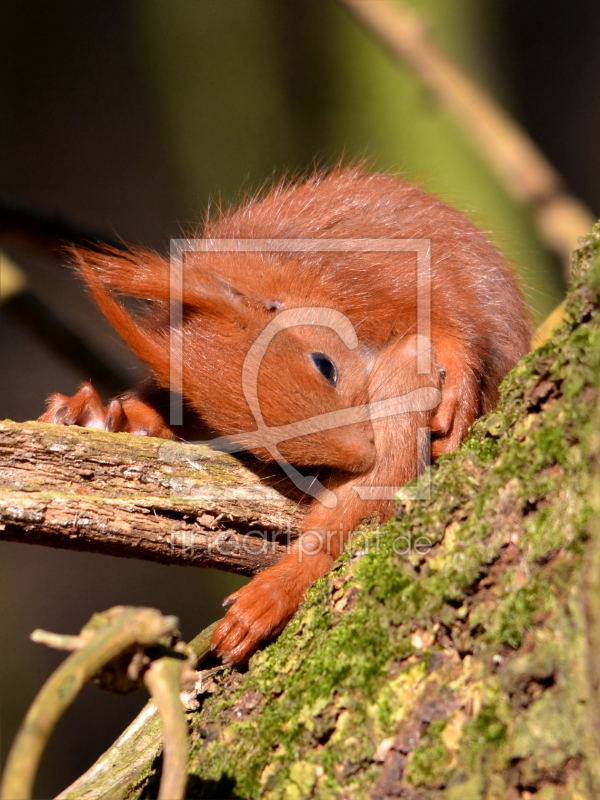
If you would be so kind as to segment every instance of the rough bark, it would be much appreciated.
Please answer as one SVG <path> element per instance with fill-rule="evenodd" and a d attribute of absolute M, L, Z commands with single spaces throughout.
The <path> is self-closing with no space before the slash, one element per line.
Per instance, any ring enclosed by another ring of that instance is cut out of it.
<path fill-rule="evenodd" d="M 478 422 L 459 451 L 440 460 L 431 473 L 430 491 L 403 505 L 397 520 L 366 534 L 310 592 L 307 601 L 278 640 L 252 659 L 247 672 L 228 671 L 208 686 L 199 711 L 190 715 L 192 737 L 188 797 L 257 798 L 300 800 L 307 798 L 452 798 L 594 798 L 600 796 L 600 432 L 599 421 L 600 341 L 598 305 L 600 286 L 600 227 L 578 251 L 566 321 L 552 341 L 528 356 L 506 380 L 498 410 Z M 414 542 L 422 535 L 432 541 L 431 553 L 400 555 L 407 539 Z M 152 770 L 133 796 L 152 797 L 156 779 Z"/>
<path fill-rule="evenodd" d="M 276 534 L 295 530 L 302 512 L 297 503 L 285 498 L 232 457 L 200 445 L 186 445 L 157 439 L 78 428 L 59 427 L 36 423 L 19 424 L 8 421 L 0 423 L 0 539 L 157 561 L 161 563 L 213 567 L 249 576 L 277 560 L 286 547 L 275 540 Z"/>

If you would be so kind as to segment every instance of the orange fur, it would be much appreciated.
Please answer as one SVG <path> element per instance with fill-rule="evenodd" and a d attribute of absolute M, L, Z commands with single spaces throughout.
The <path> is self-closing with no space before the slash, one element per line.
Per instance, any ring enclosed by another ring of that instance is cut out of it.
<path fill-rule="evenodd" d="M 495 406 L 500 381 L 529 349 L 530 331 L 526 310 L 511 271 L 499 254 L 465 217 L 418 188 L 390 176 L 365 174 L 361 169 L 338 170 L 279 188 L 207 223 L 203 236 L 212 239 L 431 239 L 431 369 L 423 375 L 417 371 L 417 321 L 416 256 L 412 252 L 187 253 L 183 297 L 183 396 L 191 415 L 220 435 L 239 435 L 256 430 L 255 416 L 241 387 L 244 360 L 264 328 L 284 310 L 304 307 L 336 309 L 350 320 L 358 336 L 359 346 L 350 350 L 333 329 L 305 324 L 277 332 L 257 367 L 260 409 L 267 426 L 280 426 L 417 391 L 442 391 L 436 408 L 380 418 L 360 418 L 336 428 L 299 435 L 279 444 L 280 454 L 296 467 L 325 466 L 324 486 L 338 496 L 334 509 L 314 498 L 307 512 L 301 542 L 278 564 L 265 570 L 227 600 L 233 604 L 212 638 L 217 653 L 226 661 L 240 662 L 285 626 L 313 580 L 325 573 L 361 519 L 375 511 L 383 521 L 393 513 L 394 503 L 388 498 L 360 498 L 374 486 L 399 487 L 417 475 L 425 453 L 419 451 L 419 428 L 430 428 L 432 457 L 456 448 L 475 419 Z M 175 435 L 166 423 L 164 394 L 169 382 L 169 262 L 153 253 L 133 248 L 129 253 L 76 251 L 77 265 L 100 308 L 138 356 L 150 366 L 154 380 L 103 408 L 93 389 L 87 384 L 71 399 L 54 394 L 42 420 L 98 426 L 167 437 Z M 316 368 L 310 353 L 324 353 L 337 365 L 338 382 L 334 387 Z M 118 294 L 150 301 L 136 315 L 119 302 Z M 255 442 L 248 447 L 259 459 L 274 459 L 270 450 Z"/>

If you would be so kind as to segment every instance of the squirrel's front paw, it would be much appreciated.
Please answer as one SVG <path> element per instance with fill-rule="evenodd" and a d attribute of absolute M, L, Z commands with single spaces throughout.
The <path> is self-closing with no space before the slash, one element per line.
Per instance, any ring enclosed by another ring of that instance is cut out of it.
<path fill-rule="evenodd" d="M 294 593 L 286 592 L 286 586 L 275 579 L 269 577 L 266 571 L 256 577 L 248 584 L 227 598 L 223 605 L 231 605 L 226 615 L 213 634 L 211 647 L 224 663 L 245 663 L 260 645 L 274 637 L 283 629 L 298 607 L 300 599 L 295 598 Z"/>
<path fill-rule="evenodd" d="M 261 572 L 248 584 L 227 598 L 223 605 L 231 605 L 226 615 L 214 632 L 210 646 L 225 663 L 245 663 L 258 647 L 281 632 L 298 608 L 312 582 L 326 573 L 334 560 L 328 550 L 313 550 L 309 553 L 294 549 L 274 565 Z M 306 537 L 305 544 L 316 541 L 313 537 Z"/>
<path fill-rule="evenodd" d="M 80 385 L 76 394 L 70 397 L 57 393 L 51 395 L 47 402 L 47 408 L 44 414 L 39 417 L 38 421 L 52 424 L 95 428 L 112 432 L 128 432 L 139 435 L 150 435 L 152 432 L 143 419 L 142 424 L 138 424 L 131 414 L 127 414 L 123 404 L 119 398 L 113 398 L 105 408 L 98 394 L 90 382 L 85 382 Z M 151 415 L 151 420 L 155 428 L 160 428 L 160 432 L 155 435 L 163 435 L 162 430 L 164 423 L 157 413 L 147 408 L 146 416 Z M 160 420 L 160 425 L 156 424 L 155 417 Z"/>
<path fill-rule="evenodd" d="M 85 382 L 80 385 L 76 394 L 70 397 L 57 393 L 50 396 L 47 402 L 47 408 L 44 414 L 37 421 L 60 425 L 71 425 L 103 429 L 111 431 L 120 430 L 119 424 L 122 416 L 119 400 L 111 402 L 109 409 L 104 407 L 98 394 L 90 382 Z"/>

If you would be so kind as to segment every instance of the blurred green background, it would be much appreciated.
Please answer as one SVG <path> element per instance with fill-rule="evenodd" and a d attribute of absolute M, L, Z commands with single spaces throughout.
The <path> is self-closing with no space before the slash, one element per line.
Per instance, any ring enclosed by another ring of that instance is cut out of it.
<path fill-rule="evenodd" d="M 234 203 L 273 179 L 346 160 L 366 159 L 373 169 L 400 172 L 471 216 L 518 268 L 535 318 L 543 319 L 560 299 L 564 290 L 559 264 L 535 235 L 529 210 L 512 202 L 460 129 L 409 73 L 397 66 L 334 0 L 52 0 L 0 0 L 0 192 L 12 200 L 60 214 L 74 223 L 165 251 L 170 237 L 195 230 L 212 203 Z M 600 209 L 599 5 L 580 0 L 565 4 L 528 0 L 412 0 L 431 25 L 434 38 L 497 97 L 527 129 L 565 177 L 568 187 L 598 213 Z M 60 656 L 27 642 L 33 627 L 73 633 L 95 612 L 118 603 L 149 604 L 179 615 L 187 638 L 220 615 L 220 600 L 240 582 L 232 576 L 0 543 L 2 579 L 0 586 L 0 718 L 3 755 L 32 697 Z M 11 235 L 4 235 L 1 248 L 26 272 L 31 291 L 119 373 L 126 389 L 144 374 L 143 367 L 127 352 L 90 304 L 69 271 L 55 258 Z M 0 416 L 21 420 L 38 417 L 51 390 L 71 394 L 80 380 L 90 377 L 33 335 L 27 319 L 5 314 L 0 343 L 3 373 Z M 145 698 L 115 698 L 89 689 L 55 734 L 36 788 L 36 797 L 51 797 L 91 763 L 129 721 Z"/>

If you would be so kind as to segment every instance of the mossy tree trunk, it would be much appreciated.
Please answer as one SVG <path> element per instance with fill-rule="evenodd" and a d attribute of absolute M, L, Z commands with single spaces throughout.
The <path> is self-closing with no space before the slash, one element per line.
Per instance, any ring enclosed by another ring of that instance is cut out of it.
<path fill-rule="evenodd" d="M 598 300 L 600 289 L 600 226 L 577 251 L 567 319 L 553 340 L 526 358 L 506 381 L 498 410 L 478 422 L 460 451 L 440 460 L 431 473 L 430 489 L 403 505 L 399 518 L 377 531 L 364 532 L 332 571 L 311 589 L 307 602 L 276 642 L 254 657 L 247 672 L 227 671 L 207 686 L 200 710 L 190 715 L 192 738 L 188 797 L 295 799 L 310 798 L 528 798 L 594 798 L 600 796 L 600 429 L 599 425 L 600 343 Z M 433 545 L 427 555 L 405 545 L 425 536 Z M 152 771 L 136 795 L 152 797 L 156 778 Z"/>

